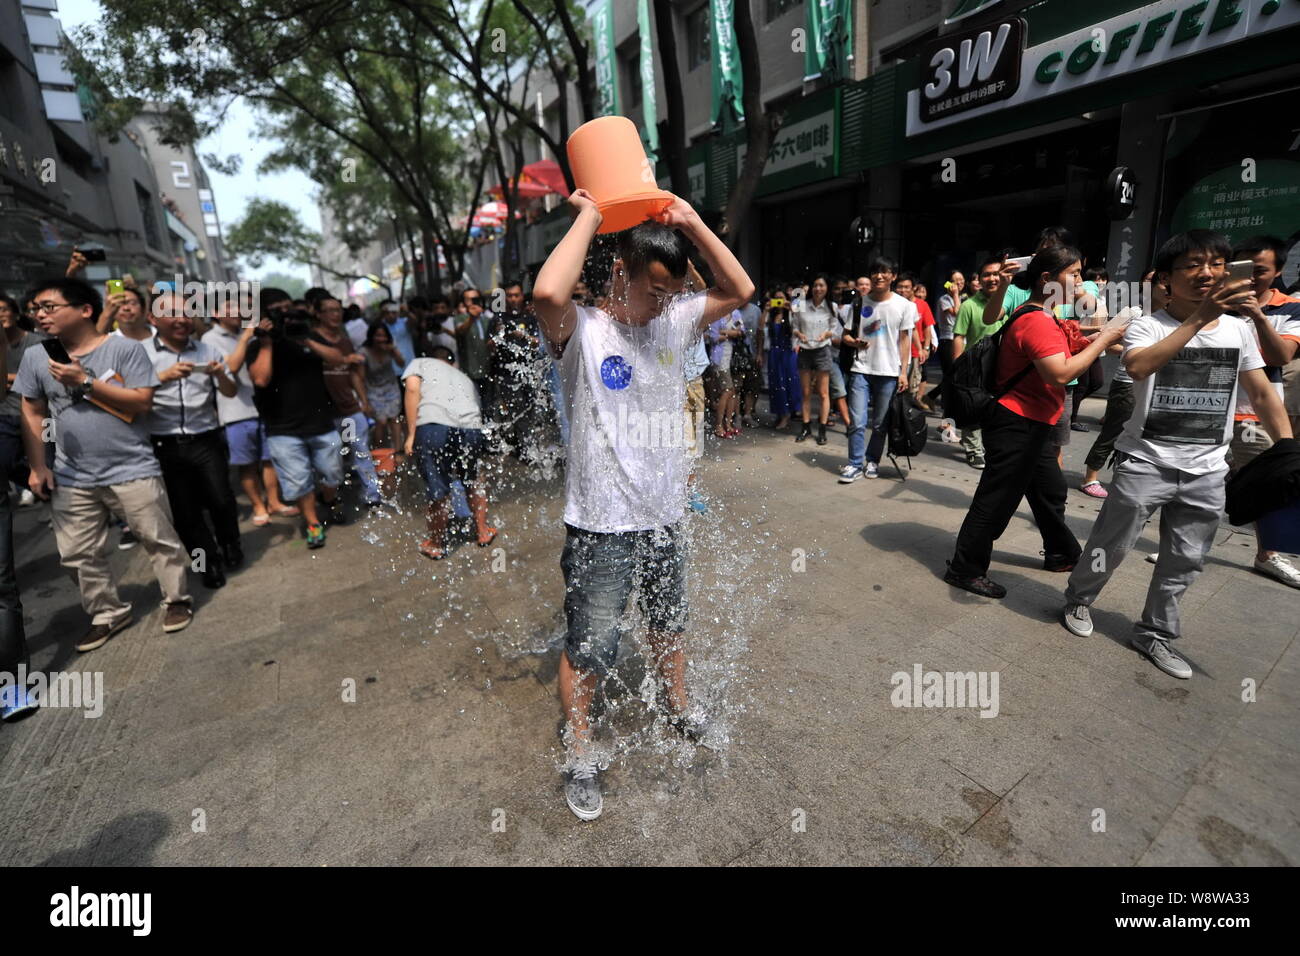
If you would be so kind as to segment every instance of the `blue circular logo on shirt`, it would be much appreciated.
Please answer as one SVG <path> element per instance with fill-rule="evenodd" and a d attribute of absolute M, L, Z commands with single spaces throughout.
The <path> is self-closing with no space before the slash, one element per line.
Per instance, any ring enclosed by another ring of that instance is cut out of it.
<path fill-rule="evenodd" d="M 602 362 L 600 370 L 603 383 L 608 388 L 614 390 L 621 390 L 627 388 L 632 378 L 632 368 L 622 356 L 613 355 L 608 357 Z"/>
<path fill-rule="evenodd" d="M 860 312 L 862 318 L 867 318 L 871 317 L 874 311 L 873 307 L 869 305 L 862 305 Z"/>

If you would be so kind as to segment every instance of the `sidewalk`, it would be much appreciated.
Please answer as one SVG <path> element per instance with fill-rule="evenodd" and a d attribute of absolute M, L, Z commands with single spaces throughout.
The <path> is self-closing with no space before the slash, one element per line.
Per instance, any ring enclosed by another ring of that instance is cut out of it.
<path fill-rule="evenodd" d="M 310 553 L 290 521 L 244 530 L 249 564 L 213 595 L 194 582 L 200 604 L 190 629 L 165 636 L 144 551 L 117 553 L 140 623 L 89 655 L 71 649 L 86 623 L 35 508 L 18 512 L 15 536 L 34 667 L 104 672 L 104 716 L 52 709 L 0 729 L 0 861 L 8 865 L 173 864 L 1095 864 L 1300 864 L 1300 614 L 1300 593 L 1249 571 L 1255 541 L 1225 525 L 1205 571 L 1185 601 L 1183 650 L 1198 670 L 1191 682 L 1168 678 L 1127 647 L 1129 620 L 1142 608 L 1154 525 L 1093 610 L 1098 633 L 1079 640 L 1055 622 L 1065 579 L 1039 570 L 1041 544 L 1024 507 L 996 548 L 992 576 L 1011 590 L 1002 603 L 951 590 L 939 578 L 978 475 L 934 436 L 904 483 L 886 460 L 879 480 L 837 485 L 846 449 L 841 428 L 823 448 L 760 428 L 733 442 L 710 441 L 699 479 L 712 509 L 689 519 L 692 681 L 720 715 L 725 745 L 697 751 L 654 730 L 639 632 L 620 661 L 605 712 L 623 750 L 605 776 L 605 816 L 581 825 L 563 805 L 555 679 L 562 625 L 562 480 L 510 462 L 492 515 L 504 532 L 488 550 L 467 544 L 437 565 L 414 554 L 422 530 L 415 510 L 384 511 L 330 532 L 327 548 Z M 921 670 L 998 673 L 998 716 L 982 719 L 976 709 L 893 707 L 891 675 Z M 1083 540 L 1099 503 L 1073 490 L 1068 511 Z M 1075 433 L 1066 460 L 1072 487 L 1094 434 Z M 1244 680 L 1254 680 L 1257 703 L 1242 702 Z M 1103 404 L 1090 399 L 1083 416 L 1094 424 Z"/>

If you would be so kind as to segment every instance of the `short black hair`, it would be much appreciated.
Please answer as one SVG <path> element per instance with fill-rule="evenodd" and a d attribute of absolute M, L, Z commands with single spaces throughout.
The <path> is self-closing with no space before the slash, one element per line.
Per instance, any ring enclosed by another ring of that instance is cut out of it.
<path fill-rule="evenodd" d="M 1157 275 L 1171 272 L 1176 261 L 1183 256 L 1193 252 L 1208 252 L 1226 260 L 1232 255 L 1232 248 L 1227 238 L 1219 233 L 1204 229 L 1193 229 L 1170 237 L 1157 251 L 1154 261 L 1154 268 Z"/>
<path fill-rule="evenodd" d="M 1072 232 L 1063 225 L 1047 226 L 1039 232 L 1036 244 L 1036 248 L 1045 242 L 1072 248 L 1076 246 L 1075 239 Z"/>
<path fill-rule="evenodd" d="M 897 276 L 899 269 L 897 261 L 887 256 L 876 256 L 871 261 L 868 267 L 868 275 L 883 271 L 888 272 Z"/>
<path fill-rule="evenodd" d="M 303 296 L 304 301 L 314 309 L 317 303 L 321 300 L 328 298 L 337 298 L 324 287 L 313 287 L 306 290 Z"/>
<path fill-rule="evenodd" d="M 523 289 L 523 284 L 518 278 L 508 278 L 503 282 L 501 287 L 503 291 L 516 287 Z"/>
<path fill-rule="evenodd" d="M 903 281 L 911 282 L 914 286 L 918 284 L 915 275 L 909 271 L 904 271 L 897 274 L 895 280 L 895 285 Z"/>
<path fill-rule="evenodd" d="M 34 331 L 35 326 L 30 316 L 27 315 L 14 298 L 4 293 L 0 293 L 0 301 L 8 306 L 13 313 L 16 324 L 22 329 L 29 332 Z"/>
<path fill-rule="evenodd" d="M 450 348 L 444 345 L 436 345 L 429 350 L 429 357 L 435 358 L 444 357 L 453 364 L 455 364 L 455 354 Z"/>
<path fill-rule="evenodd" d="M 418 295 L 407 298 L 407 305 L 409 309 L 427 310 L 430 306 L 427 298 L 423 296 Z"/>
<path fill-rule="evenodd" d="M 977 279 L 989 265 L 996 265 L 1000 270 L 1004 263 L 1004 257 L 1000 256 L 987 256 L 976 270 L 975 275 Z"/>
<path fill-rule="evenodd" d="M 376 334 L 381 331 L 388 335 L 389 341 L 395 341 L 393 336 L 386 323 L 381 319 L 376 319 L 369 323 L 363 345 L 370 346 L 374 344 L 374 339 Z"/>
<path fill-rule="evenodd" d="M 265 316 L 270 306 L 286 300 L 292 302 L 292 298 L 285 290 L 274 287 L 265 287 L 260 289 L 259 294 L 259 313 Z"/>
<path fill-rule="evenodd" d="M 448 297 L 440 292 L 434 292 L 427 295 L 428 307 L 431 308 L 438 305 L 448 304 Z"/>
<path fill-rule="evenodd" d="M 616 238 L 616 254 L 623 262 L 630 277 L 635 277 L 646 271 L 652 262 L 659 262 L 675 278 L 683 278 L 687 274 L 688 245 L 684 236 L 677 230 L 659 222 L 646 222 L 619 233 Z"/>
<path fill-rule="evenodd" d="M 1100 279 L 1104 281 L 1109 281 L 1108 271 L 1103 267 L 1095 266 L 1088 268 L 1085 272 L 1085 279 L 1092 281 Z"/>
<path fill-rule="evenodd" d="M 1257 235 L 1244 240 L 1236 244 L 1232 250 L 1231 255 L 1234 260 L 1245 259 L 1252 259 L 1262 251 L 1271 250 L 1274 255 L 1275 265 L 1279 270 L 1286 260 L 1289 248 L 1285 241 L 1275 236 L 1269 235 Z"/>
<path fill-rule="evenodd" d="M 88 320 L 93 324 L 97 322 L 102 310 L 102 299 L 97 290 L 89 283 L 81 279 L 59 276 L 53 276 L 32 284 L 26 296 L 26 301 L 32 301 L 42 292 L 55 291 L 71 305 L 77 307 L 90 306 L 93 311 Z"/>

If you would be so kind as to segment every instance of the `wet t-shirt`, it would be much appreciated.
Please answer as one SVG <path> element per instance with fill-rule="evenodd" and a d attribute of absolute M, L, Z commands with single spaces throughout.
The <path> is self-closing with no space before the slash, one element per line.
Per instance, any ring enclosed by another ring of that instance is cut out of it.
<path fill-rule="evenodd" d="M 675 298 L 664 311 L 642 327 L 616 322 L 606 311 L 576 305 L 577 324 L 558 361 L 564 399 L 571 424 L 567 458 L 565 523 L 594 533 L 649 530 L 676 524 L 684 513 L 687 466 L 683 371 L 684 358 L 697 341 L 707 293 Z"/>

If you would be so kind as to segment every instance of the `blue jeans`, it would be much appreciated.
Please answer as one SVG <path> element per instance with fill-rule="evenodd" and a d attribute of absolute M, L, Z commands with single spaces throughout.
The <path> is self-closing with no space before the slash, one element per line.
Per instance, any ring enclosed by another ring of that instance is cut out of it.
<path fill-rule="evenodd" d="M 871 375 L 850 371 L 848 385 L 848 396 L 852 425 L 848 432 L 849 464 L 860 469 L 864 463 L 864 451 L 866 460 L 878 464 L 884 450 L 886 435 L 884 426 L 891 400 L 898 386 L 898 378 L 894 376 Z M 869 420 L 872 430 L 870 444 L 864 448 L 864 433 Z"/>
<path fill-rule="evenodd" d="M 332 430 L 319 435 L 309 436 L 287 435 L 268 435 L 267 440 L 270 456 L 279 481 L 283 500 L 295 502 L 315 490 L 317 482 L 324 487 L 337 488 L 342 484 L 343 474 L 341 455 L 342 446 L 339 431 Z"/>
<path fill-rule="evenodd" d="M 425 483 L 429 502 L 439 502 L 452 493 L 452 483 L 472 484 L 476 482 L 479 463 L 487 451 L 487 440 L 484 431 L 477 429 L 467 429 L 432 423 L 418 425 L 415 435 L 415 458 Z"/>
<path fill-rule="evenodd" d="M 374 463 L 371 455 L 369 441 L 369 423 L 365 414 L 361 412 L 357 412 L 352 415 L 336 419 L 336 425 L 341 429 L 341 439 L 345 447 L 343 453 L 352 455 L 354 467 L 362 483 L 366 501 L 371 503 L 381 501 L 382 495 Z M 350 442 L 342 433 L 346 421 L 352 421 L 353 433 Z"/>

